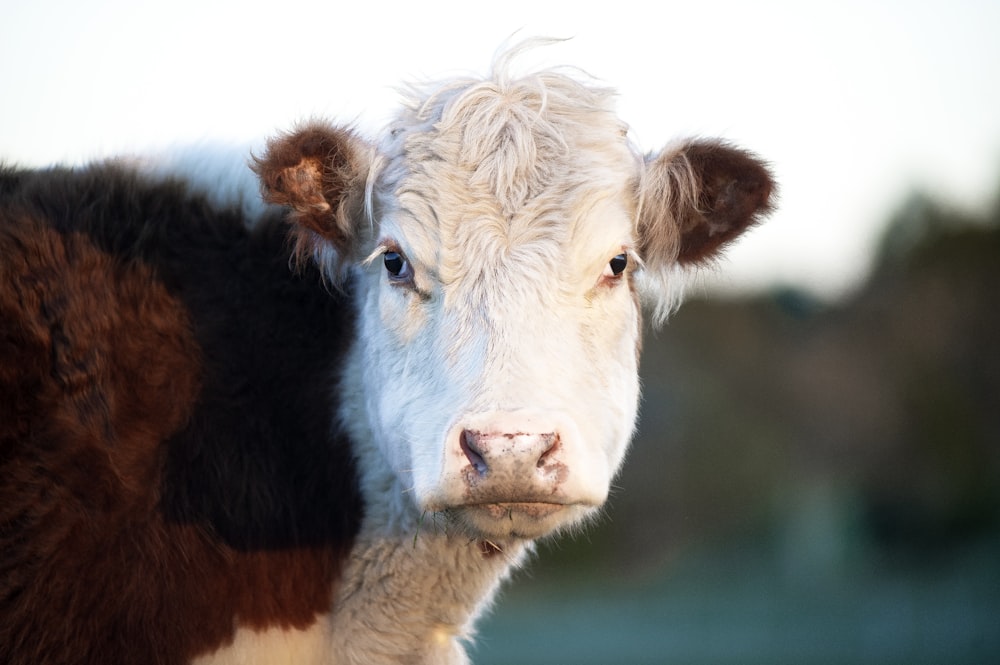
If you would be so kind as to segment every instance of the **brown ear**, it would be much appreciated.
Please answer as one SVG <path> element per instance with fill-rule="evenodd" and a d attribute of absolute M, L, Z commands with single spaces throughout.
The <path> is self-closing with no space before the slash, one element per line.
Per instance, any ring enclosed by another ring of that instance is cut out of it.
<path fill-rule="evenodd" d="M 319 122 L 311 122 L 287 134 L 280 135 L 270 140 L 262 157 L 254 157 L 254 171 L 258 174 L 264 199 L 270 203 L 289 207 L 296 255 L 301 258 L 307 255 L 329 255 L 329 249 L 333 249 L 338 264 L 352 257 L 358 244 L 360 230 L 364 228 L 361 218 L 364 189 L 370 157 L 367 143 L 349 130 Z"/>
<path fill-rule="evenodd" d="M 641 254 L 652 269 L 662 268 L 675 261 L 683 266 L 708 263 L 723 246 L 763 219 L 772 210 L 772 196 L 777 187 L 766 164 L 752 154 L 719 141 L 695 140 L 648 159 L 642 185 L 642 208 L 639 221 L 639 239 Z"/>

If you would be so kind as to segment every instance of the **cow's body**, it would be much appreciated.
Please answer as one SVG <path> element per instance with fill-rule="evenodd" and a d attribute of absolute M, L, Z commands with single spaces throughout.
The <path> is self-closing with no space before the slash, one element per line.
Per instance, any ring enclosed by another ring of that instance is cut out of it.
<path fill-rule="evenodd" d="M 313 269 L 298 277 L 289 271 L 284 229 L 268 221 L 249 234 L 238 216 L 213 210 L 180 186 L 151 184 L 117 168 L 94 168 L 75 172 L 5 173 L 0 181 L 0 377 L 0 478 L 0 661 L 26 663 L 92 662 L 173 663 L 227 643 L 236 620 L 251 626 L 307 626 L 329 607 L 341 560 L 358 527 L 361 511 L 351 452 L 342 434 L 331 432 L 332 379 L 349 345 L 352 314 L 339 294 L 324 292 Z"/>
<path fill-rule="evenodd" d="M 499 69 L 496 78 L 445 85 L 403 112 L 377 149 L 346 130 L 315 123 L 273 141 L 256 165 L 267 199 L 290 210 L 269 209 L 251 225 L 237 208 L 219 208 L 180 183 L 153 179 L 116 165 L 36 172 L 7 170 L 0 180 L 0 662 L 260 663 L 461 663 L 474 620 L 536 538 L 577 523 L 598 511 L 627 447 L 636 413 L 640 296 L 666 311 L 679 267 L 702 262 L 766 211 L 772 186 L 766 170 L 748 154 L 714 143 L 691 143 L 642 160 L 628 142 L 605 92 L 550 72 L 513 82 Z"/>

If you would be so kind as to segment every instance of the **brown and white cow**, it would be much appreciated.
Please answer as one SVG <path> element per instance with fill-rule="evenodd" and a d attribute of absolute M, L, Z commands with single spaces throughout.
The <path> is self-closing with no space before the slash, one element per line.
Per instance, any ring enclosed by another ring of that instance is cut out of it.
<path fill-rule="evenodd" d="M 179 180 L 151 177 L 119 163 L 33 171 L 8 168 L 0 172 L 0 663 L 463 663 L 474 622 L 509 571 L 524 561 L 533 540 L 588 520 L 604 502 L 632 435 L 637 409 L 641 301 L 661 319 L 675 304 L 685 269 L 702 264 L 769 210 L 773 185 L 767 168 L 752 155 L 716 141 L 688 141 L 642 157 L 612 109 L 612 92 L 553 70 L 514 79 L 502 61 L 487 79 L 450 81 L 414 94 L 377 145 L 344 128 L 313 122 L 273 140 L 254 164 L 270 207 L 255 221 Z"/>

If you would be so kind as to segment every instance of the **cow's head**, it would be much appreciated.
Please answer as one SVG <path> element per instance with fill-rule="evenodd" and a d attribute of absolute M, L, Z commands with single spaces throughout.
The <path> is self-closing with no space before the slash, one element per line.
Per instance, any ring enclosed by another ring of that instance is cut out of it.
<path fill-rule="evenodd" d="M 684 269 L 711 261 L 721 247 L 758 221 L 769 209 L 773 185 L 768 169 L 752 155 L 716 141 L 688 141 L 643 158 L 635 150 L 611 108 L 612 94 L 552 72 L 517 80 L 461 81 L 438 88 L 407 105 L 376 148 L 346 129 L 314 123 L 272 141 L 257 165 L 267 200 L 289 206 L 298 252 L 316 257 L 332 278 L 356 271 L 360 320 L 358 332 L 364 416 L 378 450 L 420 511 L 442 512 L 481 538 L 536 537 L 580 520 L 602 505 L 633 433 L 639 394 L 637 367 L 643 302 L 661 319 L 674 304 Z"/>

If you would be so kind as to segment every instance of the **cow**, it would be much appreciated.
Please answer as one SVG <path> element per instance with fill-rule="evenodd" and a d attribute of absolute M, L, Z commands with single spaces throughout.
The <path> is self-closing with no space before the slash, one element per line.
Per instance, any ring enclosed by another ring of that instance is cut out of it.
<path fill-rule="evenodd" d="M 516 77 L 509 63 L 515 48 L 486 75 L 416 86 L 382 136 L 373 141 L 347 126 L 312 119 L 274 137 L 251 161 L 266 203 L 251 217 L 242 201 L 220 205 L 193 174 L 166 177 L 122 158 L 82 166 L 0 170 L 0 663 L 199 663 L 465 663 L 475 624 L 506 577 L 529 558 L 538 539 L 584 525 L 600 512 L 633 434 L 639 401 L 638 365 L 644 307 L 657 323 L 676 307 L 686 273 L 713 262 L 723 248 L 772 210 L 776 188 L 768 166 L 753 154 L 720 140 L 691 139 L 644 154 L 614 112 L 614 92 L 581 74 L 551 68 Z"/>

